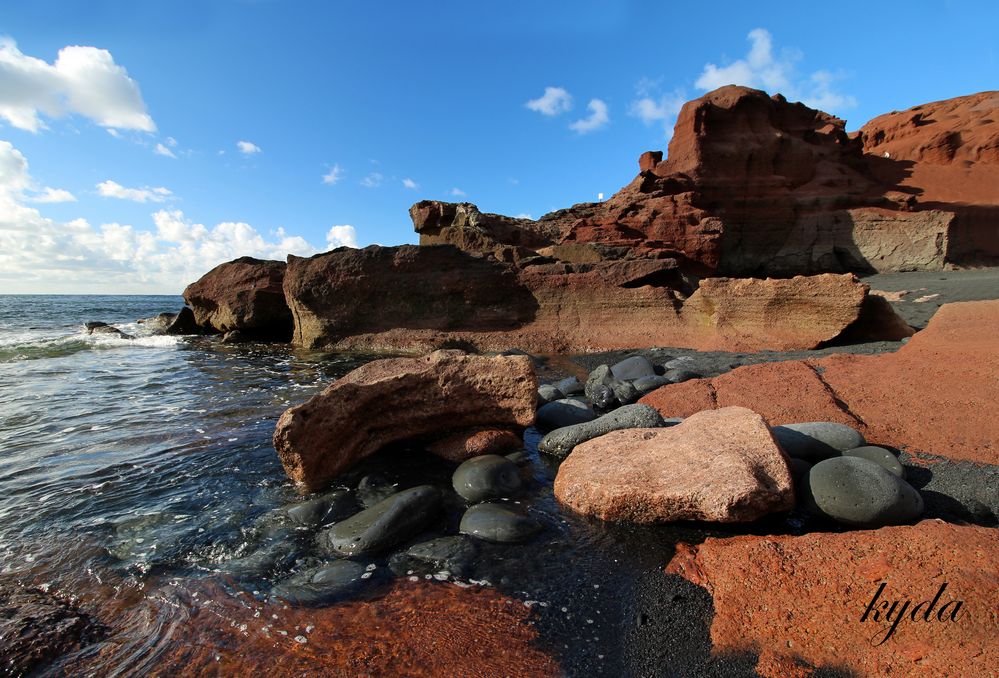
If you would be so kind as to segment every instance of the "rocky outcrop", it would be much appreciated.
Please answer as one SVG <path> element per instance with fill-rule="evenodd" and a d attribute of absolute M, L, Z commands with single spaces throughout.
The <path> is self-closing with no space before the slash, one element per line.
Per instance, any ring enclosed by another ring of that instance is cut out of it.
<path fill-rule="evenodd" d="M 410 211 L 420 236 L 488 254 L 503 245 L 534 249 L 538 254 L 571 261 L 661 257 L 676 258 L 681 270 L 698 275 L 779 276 L 855 271 L 939 270 L 943 266 L 999 262 L 999 240 L 994 229 L 999 203 L 993 187 L 999 182 L 999 114 L 999 93 L 989 92 L 926 105 L 874 119 L 857 134 L 847 134 L 843 120 L 774 95 L 744 87 L 726 86 L 685 104 L 679 115 L 665 161 L 661 152 L 646 152 L 639 158 L 639 175 L 606 202 L 581 204 L 543 216 L 536 221 L 480 214 L 473 204 L 419 203 Z M 532 261 L 531 252 L 520 251 L 517 258 Z"/>
<path fill-rule="evenodd" d="M 249 257 L 243 257 L 217 266 L 185 289 L 183 295 L 186 303 L 193 311 L 197 325 L 210 332 L 223 333 L 238 330 L 248 338 L 264 340 L 289 341 L 292 333 L 292 318 L 282 287 L 286 266 L 285 262 L 260 260 Z"/>
<path fill-rule="evenodd" d="M 999 621 L 986 607 L 999 596 L 999 534 L 995 529 L 952 525 L 930 519 L 916 525 L 840 534 L 818 533 L 800 536 L 709 538 L 694 548 L 681 544 L 666 570 L 706 588 L 712 594 L 714 614 L 710 631 L 713 650 L 718 653 L 751 651 L 761 654 L 757 670 L 763 676 L 812 675 L 804 669 L 819 668 L 852 675 L 883 676 L 989 675 L 999 663 L 999 646 L 995 642 Z"/>
<path fill-rule="evenodd" d="M 537 382 L 530 359 L 525 356 L 500 356 L 492 358 L 466 355 L 459 351 L 440 351 L 421 358 L 399 358 L 374 361 L 351 372 L 305 403 L 287 410 L 279 419 L 274 435 L 274 444 L 286 472 L 291 479 L 308 491 L 320 489 L 357 461 L 393 442 L 479 426 L 511 428 L 529 426 L 534 422 Z"/>
<path fill-rule="evenodd" d="M 412 338 L 431 335 L 422 348 L 435 348 L 434 335 L 452 330 L 497 331 L 514 328 L 530 321 L 536 312 L 537 302 L 508 265 L 449 246 L 417 246 L 384 247 L 373 246 L 362 249 L 341 248 L 309 258 L 290 256 L 283 289 L 294 318 L 294 344 L 306 347 L 335 346 L 345 338 L 377 334 L 397 330 Z M 367 344 L 372 347 L 397 348 L 388 342 Z M 357 346 L 366 344 L 362 338 Z"/>
<path fill-rule="evenodd" d="M 770 513 L 794 507 L 794 495 L 788 461 L 760 416 L 744 408 L 733 407 L 693 415 L 677 426 L 666 428 L 617 430 L 578 445 L 559 468 L 554 487 L 555 497 L 574 511 L 606 520 L 642 523 L 687 520 L 726 522 L 752 521 Z"/>
<path fill-rule="evenodd" d="M 454 346 L 499 351 L 514 347 L 541 353 L 578 352 L 660 345 L 736 350 L 810 348 L 834 338 L 857 320 L 868 289 L 849 275 L 767 280 L 708 279 L 697 282 L 681 272 L 675 259 L 628 259 L 576 264 L 542 263 L 521 268 L 478 253 L 441 246 L 368 247 L 362 250 L 343 248 L 306 259 L 290 257 L 284 287 L 294 318 L 294 344 L 310 348 L 425 351 Z M 908 336 L 907 329 L 892 338 Z M 880 311 L 893 317 L 890 307 Z"/>
<path fill-rule="evenodd" d="M 994 225 L 999 221 L 999 194 L 995 191 L 999 181 L 999 91 L 989 91 L 926 104 L 880 116 L 863 125 L 859 135 L 873 173 L 899 193 L 907 196 L 917 210 L 939 210 L 952 215 L 944 243 L 946 263 L 953 265 L 996 265 L 999 261 L 999 236 Z"/>
<path fill-rule="evenodd" d="M 999 371 L 999 301 L 944 304 L 927 326 L 896 353 L 868 356 L 842 354 L 812 361 L 790 361 L 741 367 L 719 377 L 693 380 L 660 388 L 639 400 L 656 408 L 665 417 L 683 417 L 705 409 L 737 405 L 757 411 L 772 425 L 805 421 L 833 421 L 856 427 L 870 443 L 957 459 L 999 465 L 999 420 L 994 403 L 999 402 L 999 382 L 994 378 Z"/>

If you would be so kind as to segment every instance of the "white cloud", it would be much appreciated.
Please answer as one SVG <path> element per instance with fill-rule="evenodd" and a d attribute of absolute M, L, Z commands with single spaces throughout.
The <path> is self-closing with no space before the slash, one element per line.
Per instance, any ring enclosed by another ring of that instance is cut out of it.
<path fill-rule="evenodd" d="M 586 134 L 597 130 L 605 126 L 609 123 L 608 107 L 602 100 L 594 98 L 588 104 L 588 110 L 592 113 L 586 118 L 580 119 L 570 124 L 569 128 L 580 134 Z"/>
<path fill-rule="evenodd" d="M 772 35 L 764 28 L 756 28 L 749 32 L 750 49 L 745 58 L 737 60 L 725 66 L 707 63 L 695 84 L 698 88 L 706 91 L 733 84 L 763 89 L 771 93 L 780 93 L 790 100 L 798 100 L 811 107 L 826 110 L 839 110 L 856 106 L 856 98 L 834 91 L 833 84 L 843 76 L 825 71 L 817 71 L 802 79 L 796 74 L 795 63 L 801 59 L 801 53 L 794 50 L 784 50 L 778 55 L 774 55 Z"/>
<path fill-rule="evenodd" d="M 534 220 L 533 216 L 529 213 L 521 213 L 514 215 L 514 218 L 523 219 L 527 219 Z"/>
<path fill-rule="evenodd" d="M 143 203 L 150 202 L 163 202 L 172 196 L 172 192 L 164 187 L 127 188 L 112 180 L 107 180 L 96 185 L 101 196 Z"/>
<path fill-rule="evenodd" d="M 362 186 L 369 188 L 374 188 L 381 185 L 384 177 L 381 173 L 375 172 L 367 176 L 360 182 Z"/>
<path fill-rule="evenodd" d="M 23 191 L 33 184 L 23 155 L 6 142 L 0 142 L 0 289 L 10 293 L 158 293 L 175 294 L 218 264 L 244 255 L 283 260 L 290 253 L 307 256 L 317 253 L 316 248 L 300 237 L 289 237 L 281 231 L 277 240 L 266 239 L 250 225 L 238 222 L 223 222 L 212 228 L 190 221 L 179 211 L 160 210 L 151 216 L 156 230 L 141 230 L 130 225 L 113 222 L 94 226 L 83 218 L 61 223 L 45 217 L 37 209 L 23 205 Z"/>
<path fill-rule="evenodd" d="M 674 122 L 686 99 L 685 95 L 679 92 L 654 96 L 645 87 L 639 86 L 640 91 L 644 91 L 645 95 L 633 101 L 628 112 L 638 118 L 647 125 L 658 123 L 662 125 L 667 136 L 671 136 Z"/>
<path fill-rule="evenodd" d="M 415 190 L 419 188 L 419 184 L 413 180 L 409 178 L 403 178 L 402 183 L 405 188 Z"/>
<path fill-rule="evenodd" d="M 179 144 L 178 143 L 176 139 L 172 137 L 167 137 L 165 140 L 167 145 L 170 147 L 175 147 Z"/>
<path fill-rule="evenodd" d="M 329 230 L 326 237 L 328 248 L 333 249 L 339 247 L 344 247 L 357 248 L 356 229 L 351 225 L 334 225 Z"/>
<path fill-rule="evenodd" d="M 23 54 L 11 38 L 0 38 L 0 117 L 16 128 L 36 132 L 45 126 L 41 117 L 56 118 L 71 114 L 81 115 L 106 128 L 133 129 L 148 132 L 155 131 L 156 126 L 148 114 L 138 86 L 123 67 L 115 63 L 110 51 L 88 46 L 67 46 L 60 50 L 54 63 Z"/>
<path fill-rule="evenodd" d="M 535 111 L 547 116 L 554 116 L 572 109 L 573 103 L 572 97 L 567 90 L 561 87 L 546 87 L 542 96 L 536 99 L 530 100 L 524 105 L 530 110 Z"/>
<path fill-rule="evenodd" d="M 343 178 L 344 171 L 339 164 L 334 164 L 330 169 L 328 173 L 322 176 L 322 182 L 325 184 L 333 185 L 339 182 Z"/>
<path fill-rule="evenodd" d="M 465 197 L 467 194 L 459 188 L 455 187 L 448 192 L 450 196 L 461 197 Z"/>
<path fill-rule="evenodd" d="M 27 199 L 28 202 L 37 203 L 53 203 L 76 202 L 76 197 L 68 191 L 63 189 L 54 189 L 46 186 L 41 192 L 30 196 Z"/>
<path fill-rule="evenodd" d="M 261 153 L 262 149 L 251 141 L 241 140 L 236 143 L 238 151 L 246 155 L 251 155 Z"/>
<path fill-rule="evenodd" d="M 36 183 L 29 173 L 28 162 L 22 153 L 7 141 L 0 141 L 0 199 L 15 203 L 25 202 L 44 203 L 76 202 L 75 196 L 67 190 L 48 187 L 38 189 Z"/>
<path fill-rule="evenodd" d="M 167 157 L 176 159 L 176 156 L 172 150 L 168 147 L 162 143 L 157 143 L 154 149 L 154 153 Z"/>

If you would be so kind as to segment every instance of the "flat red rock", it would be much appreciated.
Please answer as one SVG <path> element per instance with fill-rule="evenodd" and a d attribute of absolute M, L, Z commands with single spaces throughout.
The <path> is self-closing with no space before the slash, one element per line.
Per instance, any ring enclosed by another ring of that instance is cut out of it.
<path fill-rule="evenodd" d="M 710 538 L 695 548 L 682 545 L 666 569 L 708 589 L 715 601 L 711 635 L 714 652 L 753 652 L 761 655 L 757 671 L 764 676 L 782 677 L 797 666 L 833 669 L 860 676 L 991 676 L 999 665 L 999 618 L 995 609 L 999 594 L 999 531 L 991 528 L 951 525 L 933 519 L 914 525 L 838 534 L 819 533 L 800 536 Z M 912 602 L 893 633 L 882 644 L 892 624 L 885 620 L 890 601 Z M 922 614 L 945 582 L 947 586 L 926 622 Z M 886 584 L 865 621 L 861 619 L 882 583 Z M 953 620 L 954 603 L 941 612 L 949 601 L 963 601 Z M 914 622 L 910 611 L 924 600 Z"/>

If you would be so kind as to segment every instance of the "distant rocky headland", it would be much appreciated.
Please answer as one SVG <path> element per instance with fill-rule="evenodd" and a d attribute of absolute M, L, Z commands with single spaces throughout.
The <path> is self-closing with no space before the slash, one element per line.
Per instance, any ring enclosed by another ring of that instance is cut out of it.
<path fill-rule="evenodd" d="M 658 150 L 641 154 L 637 178 L 604 202 L 579 204 L 530 220 L 480 212 L 474 204 L 420 201 L 409 210 L 420 246 L 340 248 L 308 258 L 290 256 L 288 263 L 242 258 L 215 267 L 183 293 L 200 331 L 225 334 L 228 340 L 289 341 L 299 347 L 422 352 L 445 346 L 495 351 L 514 348 L 543 353 L 595 351 L 642 346 L 670 346 L 723 350 L 785 350 L 817 347 L 840 339 L 897 340 L 911 333 L 884 302 L 853 276 L 872 272 L 927 271 L 999 264 L 999 192 L 999 119 L 986 113 L 996 110 L 999 92 L 984 92 L 878 116 L 851 135 L 839 118 L 758 90 L 729 85 L 688 103 L 681 109 L 665 160 Z"/>

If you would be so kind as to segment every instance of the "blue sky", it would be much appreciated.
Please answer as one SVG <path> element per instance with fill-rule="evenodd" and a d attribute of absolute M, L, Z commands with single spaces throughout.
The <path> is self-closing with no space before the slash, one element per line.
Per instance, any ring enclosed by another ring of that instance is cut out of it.
<path fill-rule="evenodd" d="M 244 254 L 282 258 L 289 251 L 307 255 L 333 246 L 417 242 L 406 210 L 419 199 L 468 200 L 486 211 L 534 216 L 615 191 L 634 177 L 640 152 L 665 147 L 679 104 L 723 83 L 747 84 L 808 102 L 846 119 L 851 130 L 884 111 L 999 87 L 999 8 L 991 2 L 846 2 L 817 9 L 805 3 L 501 2 L 370 3 L 245 0 L 72 2 L 4 0 L 0 19 L 0 293 L 39 292 L 176 293 L 216 263 Z"/>

